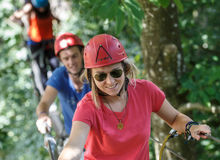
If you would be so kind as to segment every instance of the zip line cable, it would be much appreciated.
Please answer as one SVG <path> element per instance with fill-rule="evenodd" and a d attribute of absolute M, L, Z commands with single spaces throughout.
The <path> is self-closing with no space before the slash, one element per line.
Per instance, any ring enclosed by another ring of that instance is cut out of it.
<path fill-rule="evenodd" d="M 220 139 L 217 138 L 207 134 L 204 135 L 208 137 L 208 138 L 213 140 L 219 143 L 220 143 Z"/>

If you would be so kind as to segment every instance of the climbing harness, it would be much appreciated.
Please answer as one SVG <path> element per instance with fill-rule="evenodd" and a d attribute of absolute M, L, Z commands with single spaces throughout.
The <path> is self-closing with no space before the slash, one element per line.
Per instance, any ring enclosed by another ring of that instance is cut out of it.
<path fill-rule="evenodd" d="M 31 77 L 33 81 L 35 94 L 39 97 L 43 95 L 46 81 L 51 74 L 54 69 L 59 66 L 59 60 L 54 56 L 53 58 L 53 46 L 52 48 L 53 42 L 54 41 L 53 39 L 49 40 L 43 41 L 35 45 L 39 45 L 39 49 L 37 46 L 35 51 L 31 51 L 31 48 L 32 42 L 26 42 L 26 47 L 28 50 L 28 60 L 30 64 L 31 70 Z"/>
<path fill-rule="evenodd" d="M 29 51 L 28 57 L 27 58 L 30 64 L 31 72 L 31 78 L 33 82 L 34 87 L 34 91 L 40 101 L 41 94 L 42 95 L 43 95 L 44 89 L 43 85 L 41 81 L 41 75 L 40 68 L 38 68 L 40 67 L 38 66 L 43 67 L 44 65 L 43 60 L 44 62 L 44 56 L 45 44 L 43 44 L 43 47 L 42 47 L 36 51 L 32 55 L 30 48 L 27 46 L 26 46 Z M 35 59 L 38 55 L 39 57 L 39 66 L 38 65 L 37 61 Z"/>

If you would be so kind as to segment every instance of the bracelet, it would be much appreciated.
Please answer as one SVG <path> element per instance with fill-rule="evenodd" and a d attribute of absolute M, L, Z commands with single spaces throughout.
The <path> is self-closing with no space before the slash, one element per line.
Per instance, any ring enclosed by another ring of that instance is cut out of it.
<path fill-rule="evenodd" d="M 199 125 L 199 123 L 198 122 L 190 121 L 185 125 L 185 135 L 187 138 L 187 140 L 193 139 L 192 138 L 191 134 L 190 129 L 192 126 L 193 125 Z"/>

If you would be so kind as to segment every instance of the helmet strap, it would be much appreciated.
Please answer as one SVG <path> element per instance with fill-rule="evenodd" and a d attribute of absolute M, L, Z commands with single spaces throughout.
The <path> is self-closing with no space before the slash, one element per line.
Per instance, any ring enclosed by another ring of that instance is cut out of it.
<path fill-rule="evenodd" d="M 124 82 L 125 91 L 127 91 L 128 84 L 129 82 L 129 80 L 126 76 L 125 79 L 125 84 Z M 118 96 L 120 96 L 123 88 L 123 86 L 117 95 Z"/>

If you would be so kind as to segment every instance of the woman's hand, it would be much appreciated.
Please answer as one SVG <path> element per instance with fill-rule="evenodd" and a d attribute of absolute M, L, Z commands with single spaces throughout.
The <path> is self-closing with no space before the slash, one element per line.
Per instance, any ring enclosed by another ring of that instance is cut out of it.
<path fill-rule="evenodd" d="M 206 134 L 209 135 L 211 135 L 211 130 L 209 126 L 208 125 L 204 125 L 202 124 L 200 125 L 192 125 L 190 129 L 191 135 L 194 139 L 199 140 L 201 138 L 207 139 L 205 138 L 207 138 Z"/>

